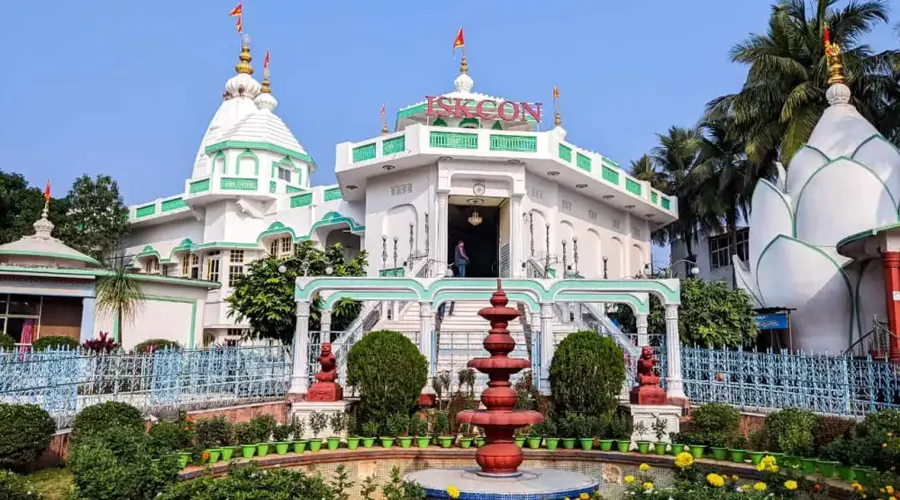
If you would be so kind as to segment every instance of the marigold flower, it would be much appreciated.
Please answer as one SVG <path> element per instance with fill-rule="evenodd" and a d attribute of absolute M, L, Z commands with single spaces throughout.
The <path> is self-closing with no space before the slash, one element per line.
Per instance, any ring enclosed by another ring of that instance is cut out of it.
<path fill-rule="evenodd" d="M 580 500 L 587 500 L 591 497 L 588 494 L 583 492 L 579 496 Z"/>
<path fill-rule="evenodd" d="M 792 491 L 797 489 L 798 485 L 796 481 L 792 480 L 788 480 L 784 482 L 784 486 L 787 490 Z"/>
<path fill-rule="evenodd" d="M 624 477 L 624 481 L 626 484 L 630 484 L 634 482 L 635 480 L 634 476 L 630 475 L 628 475 Z"/>
<path fill-rule="evenodd" d="M 646 463 L 642 463 L 641 465 L 640 463 L 639 469 L 643 472 L 645 472 L 649 471 L 651 467 Z"/>
<path fill-rule="evenodd" d="M 715 473 L 711 473 L 706 476 L 707 481 L 711 486 L 716 487 L 722 487 L 725 483 L 725 479 L 721 476 Z"/>
<path fill-rule="evenodd" d="M 764 483 L 762 482 L 758 482 L 753 485 L 753 489 L 760 492 L 765 491 L 766 491 L 767 487 L 768 486 Z"/>
<path fill-rule="evenodd" d="M 448 486 L 446 492 L 447 490 L 448 495 L 451 499 L 455 499 L 459 498 L 460 494 L 460 491 L 454 486 L 450 485 L 451 486 Z"/>
<path fill-rule="evenodd" d="M 888 494 L 892 494 L 894 493 L 894 489 L 892 485 L 888 485 L 885 489 Z"/>
<path fill-rule="evenodd" d="M 210 453 L 205 451 L 204 451 L 201 456 L 201 457 L 204 462 L 209 460 L 210 456 Z"/>
<path fill-rule="evenodd" d="M 694 462 L 694 459 L 691 453 L 687 452 L 682 452 L 676 456 L 674 463 L 677 467 L 683 469 L 692 466 Z"/>
<path fill-rule="evenodd" d="M 735 474 L 736 475 L 732 475 L 732 479 L 733 481 L 737 481 L 739 480 L 739 476 Z"/>
<path fill-rule="evenodd" d="M 740 487 L 741 491 L 746 492 L 744 493 L 749 492 L 750 488 L 751 488 L 749 484 L 745 484 Z"/>
<path fill-rule="evenodd" d="M 651 482 L 644 482 L 642 486 L 644 490 L 648 490 L 648 491 L 653 489 L 653 483 Z"/>

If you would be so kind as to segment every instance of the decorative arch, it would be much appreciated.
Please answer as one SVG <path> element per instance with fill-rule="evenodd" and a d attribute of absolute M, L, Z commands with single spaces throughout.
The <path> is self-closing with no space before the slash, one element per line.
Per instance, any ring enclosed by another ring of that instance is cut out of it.
<path fill-rule="evenodd" d="M 608 257 L 607 263 L 608 275 L 609 279 L 620 279 L 624 277 L 624 246 L 621 240 L 617 237 L 612 237 L 610 241 L 610 247 L 608 253 L 603 256 Z"/>
<path fill-rule="evenodd" d="M 478 118 L 463 118 L 459 124 L 459 128 L 472 129 L 476 129 L 480 128 L 480 124 Z"/>
<path fill-rule="evenodd" d="M 410 254 L 415 248 L 419 239 L 419 214 L 417 208 L 411 204 L 399 204 L 389 208 L 382 220 L 382 235 L 387 236 L 388 254 L 391 255 L 393 251 L 393 246 L 392 237 L 398 237 L 397 246 L 398 260 L 405 261 Z M 410 249 L 409 234 L 409 225 L 413 224 L 413 247 Z"/>
<path fill-rule="evenodd" d="M 292 239 L 296 240 L 297 238 L 295 231 L 281 222 L 275 221 L 269 227 L 258 235 L 257 242 L 260 243 L 266 238 L 278 235 L 282 236 L 285 235 L 290 235 Z"/>
<path fill-rule="evenodd" d="M 533 257 L 544 254 L 550 250 L 547 247 L 547 220 L 543 211 L 537 208 L 533 208 L 528 211 L 530 218 L 534 221 L 528 220 L 528 240 L 529 252 L 531 248 L 531 241 L 533 238 L 534 244 L 534 253 Z"/>
<path fill-rule="evenodd" d="M 444 127 L 448 126 L 447 122 L 441 118 L 439 116 L 432 124 L 432 126 L 439 126 Z"/>
<path fill-rule="evenodd" d="M 291 159 L 289 156 L 284 156 L 280 161 L 273 161 L 271 169 L 271 180 L 277 180 L 277 169 L 283 167 L 291 170 L 297 173 L 298 176 L 297 185 L 303 185 L 303 169 L 299 168 Z"/>
<path fill-rule="evenodd" d="M 602 258 L 604 250 L 600 234 L 594 228 L 587 229 L 585 238 L 579 240 L 579 269 L 584 276 L 592 278 L 602 278 Z"/>
<path fill-rule="evenodd" d="M 501 122 L 498 120 L 494 122 L 494 123 L 491 127 L 491 129 L 496 130 L 503 130 L 503 128 Z"/>
<path fill-rule="evenodd" d="M 629 261 L 631 267 L 629 277 L 637 276 L 643 272 L 644 266 L 644 254 L 642 249 L 638 244 L 633 244 L 630 249 Z"/>
<path fill-rule="evenodd" d="M 213 171 L 219 165 L 221 164 L 221 170 L 220 170 L 222 174 L 227 174 L 227 158 L 224 151 L 219 151 L 213 159 Z M 218 161 L 221 160 L 221 163 Z"/>
<path fill-rule="evenodd" d="M 259 175 L 259 161 L 258 156 L 249 149 L 247 149 L 237 156 L 236 163 L 236 175 L 240 175 L 241 163 L 242 158 L 249 158 L 253 160 L 254 166 L 254 175 L 257 176 Z"/>

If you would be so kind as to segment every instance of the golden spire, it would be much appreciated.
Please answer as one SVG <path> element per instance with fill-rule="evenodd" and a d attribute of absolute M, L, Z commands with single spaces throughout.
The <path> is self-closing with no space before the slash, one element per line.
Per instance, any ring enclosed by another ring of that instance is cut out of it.
<path fill-rule="evenodd" d="M 241 45 L 241 52 L 239 56 L 240 62 L 235 67 L 236 72 L 239 74 L 246 74 L 251 75 L 255 72 L 250 64 L 252 58 L 250 51 L 249 43 L 250 41 L 248 36 L 244 35 Z"/>
<path fill-rule="evenodd" d="M 465 52 L 463 48 L 463 52 L 460 65 L 460 73 L 462 74 L 466 74 L 468 70 L 467 58 Z"/>
<path fill-rule="evenodd" d="M 830 42 L 830 33 L 827 24 L 825 24 L 823 34 L 824 36 L 825 50 L 829 72 L 828 84 L 831 85 L 839 83 L 844 83 L 843 67 L 842 62 L 842 53 L 838 44 Z"/>
<path fill-rule="evenodd" d="M 558 87 L 554 86 L 553 89 L 553 93 L 554 119 L 554 126 L 559 127 L 562 125 L 561 116 L 559 109 L 558 102 L 557 102 L 560 96 L 559 92 Z"/>

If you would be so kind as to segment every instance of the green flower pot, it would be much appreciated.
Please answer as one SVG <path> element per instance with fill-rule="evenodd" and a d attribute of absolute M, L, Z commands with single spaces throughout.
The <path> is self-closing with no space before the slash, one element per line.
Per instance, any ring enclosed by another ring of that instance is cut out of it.
<path fill-rule="evenodd" d="M 380 444 L 381 446 L 386 449 L 390 449 L 393 445 L 395 441 L 395 437 L 381 437 L 379 438 Z"/>
<path fill-rule="evenodd" d="M 256 453 L 257 449 L 257 445 L 241 445 L 242 453 L 243 458 L 248 459 L 252 458 Z"/>
<path fill-rule="evenodd" d="M 206 450 L 209 455 L 208 463 L 213 464 L 217 463 L 220 459 L 222 450 L 219 448 L 215 448 Z"/>
<path fill-rule="evenodd" d="M 721 461 L 727 459 L 728 452 L 727 448 L 715 447 L 711 447 L 711 451 L 714 459 Z"/>
<path fill-rule="evenodd" d="M 226 461 L 230 461 L 232 458 L 237 447 L 231 446 L 221 448 L 221 460 Z"/>
<path fill-rule="evenodd" d="M 559 438 L 553 437 L 548 437 L 544 438 L 544 444 L 546 448 L 546 449 L 551 451 L 556 450 L 559 444 Z"/>
<path fill-rule="evenodd" d="M 590 451 L 592 448 L 594 439 L 592 438 L 579 438 L 578 441 L 581 449 L 585 451 Z"/>
<path fill-rule="evenodd" d="M 475 438 L 475 445 L 478 447 L 480 447 L 484 445 L 485 443 L 485 438 L 481 436 Z"/>
<path fill-rule="evenodd" d="M 540 437 L 528 437 L 526 440 L 528 448 L 532 449 L 536 449 L 540 448 L 542 440 L 542 438 Z"/>
<path fill-rule="evenodd" d="M 348 437 L 347 440 L 347 448 L 350 450 L 357 450 L 360 444 L 361 438 L 357 436 L 353 436 L 355 437 Z"/>
<path fill-rule="evenodd" d="M 575 438 L 562 438 L 561 440 L 562 446 L 564 449 L 571 450 L 575 448 L 576 440 Z"/>
<path fill-rule="evenodd" d="M 801 464 L 800 458 L 792 455 L 784 455 L 783 462 L 784 466 L 791 467 L 795 467 L 795 464 L 798 468 Z"/>
<path fill-rule="evenodd" d="M 523 448 L 526 441 L 526 438 L 524 437 L 516 437 L 515 439 L 515 443 L 519 448 Z"/>
<path fill-rule="evenodd" d="M 685 450 L 685 445 L 681 444 L 672 444 L 670 448 L 670 454 L 674 456 L 676 456 L 684 452 Z"/>
<path fill-rule="evenodd" d="M 652 444 L 648 441 L 637 441 L 637 444 L 639 453 L 644 454 L 648 454 L 650 450 L 650 445 Z"/>
<path fill-rule="evenodd" d="M 308 444 L 308 440 L 297 440 L 299 441 L 294 441 L 293 446 L 293 452 L 297 454 L 302 454 L 306 449 Z"/>
<path fill-rule="evenodd" d="M 667 443 L 661 443 L 663 442 L 659 443 L 655 443 L 654 445 L 655 453 L 658 455 L 665 455 L 668 445 Z"/>
<path fill-rule="evenodd" d="M 444 448 L 450 448 L 452 445 L 455 438 L 454 436 L 439 436 L 438 440 L 441 447 Z"/>
<path fill-rule="evenodd" d="M 257 451 L 256 449 L 257 455 L 257 456 L 262 457 L 263 457 L 267 456 L 270 447 L 269 443 L 260 443 L 256 445 Z"/>
<path fill-rule="evenodd" d="M 464 438 L 460 438 L 459 444 L 461 448 L 471 448 L 473 444 L 474 440 L 474 438 L 468 437 Z"/>
<path fill-rule="evenodd" d="M 751 451 L 749 454 L 751 462 L 755 465 L 757 465 L 761 462 L 765 455 L 765 453 L 763 452 Z"/>
<path fill-rule="evenodd" d="M 412 444 L 413 440 L 413 437 L 409 436 L 398 437 L 397 440 L 401 448 L 410 448 Z"/>
<path fill-rule="evenodd" d="M 308 449 L 312 452 L 316 452 L 320 451 L 323 443 L 322 440 L 318 439 L 319 438 L 315 438 L 312 440 L 308 441 Z"/>
<path fill-rule="evenodd" d="M 631 444 L 631 440 L 617 440 L 616 443 L 617 451 L 622 453 L 626 453 L 630 451 Z"/>
<path fill-rule="evenodd" d="M 852 466 L 842 464 L 837 467 L 837 471 L 839 476 L 842 480 L 849 482 L 855 480 L 855 475 L 854 470 Z"/>
<path fill-rule="evenodd" d="M 189 463 L 191 459 L 191 453 L 187 452 L 182 452 L 178 454 L 178 462 L 181 469 L 186 468 Z M 255 447 L 254 450 L 255 452 Z"/>
<path fill-rule="evenodd" d="M 816 472 L 817 459 L 801 458 L 801 466 L 804 473 L 808 474 L 812 474 Z"/>
<path fill-rule="evenodd" d="M 818 469 L 819 474 L 826 478 L 834 477 L 839 462 L 833 461 L 829 461 L 821 460 L 816 462 Z"/>
<path fill-rule="evenodd" d="M 746 453 L 746 450 L 740 449 L 729 449 L 730 457 L 732 462 L 739 463 L 744 463 Z"/>
<path fill-rule="evenodd" d="M 853 466 L 852 471 L 854 479 L 864 486 L 869 482 L 868 471 L 868 467 Z"/>
<path fill-rule="evenodd" d="M 421 436 L 416 438 L 416 441 L 419 448 L 426 448 L 429 446 L 431 439 L 430 437 L 423 437 Z"/>
<path fill-rule="evenodd" d="M 328 437 L 326 441 L 327 441 L 327 449 L 331 451 L 337 450 L 340 447 L 341 439 L 340 437 Z"/>
<path fill-rule="evenodd" d="M 690 445 L 690 451 L 692 455 L 695 459 L 699 459 L 704 457 L 706 446 L 702 445 Z"/>
<path fill-rule="evenodd" d="M 371 437 L 363 437 L 362 440 L 362 444 L 364 448 L 371 448 L 374 446 L 375 440 L 377 438 Z"/>
<path fill-rule="evenodd" d="M 276 442 L 275 445 L 276 454 L 279 455 L 286 455 L 288 452 L 290 447 L 290 443 L 288 442 Z"/>
<path fill-rule="evenodd" d="M 600 439 L 599 442 L 599 447 L 601 451 L 611 451 L 613 447 L 614 441 L 615 440 L 607 439 Z"/>
<path fill-rule="evenodd" d="M 781 452 L 765 452 L 765 455 L 771 456 L 776 459 L 776 465 L 781 466 L 787 465 L 785 462 L 785 454 Z"/>

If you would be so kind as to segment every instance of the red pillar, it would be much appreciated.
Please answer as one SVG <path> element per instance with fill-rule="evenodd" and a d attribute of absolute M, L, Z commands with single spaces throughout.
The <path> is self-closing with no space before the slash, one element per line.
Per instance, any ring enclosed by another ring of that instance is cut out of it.
<path fill-rule="evenodd" d="M 889 340 L 889 360 L 892 362 L 900 362 L 900 343 L 897 336 L 900 334 L 900 251 L 890 251 L 882 253 L 882 262 L 883 266 L 886 300 L 886 309 L 888 316 L 888 321 L 890 329 L 893 334 Z M 894 299 L 896 293 L 898 296 L 898 300 Z"/>

